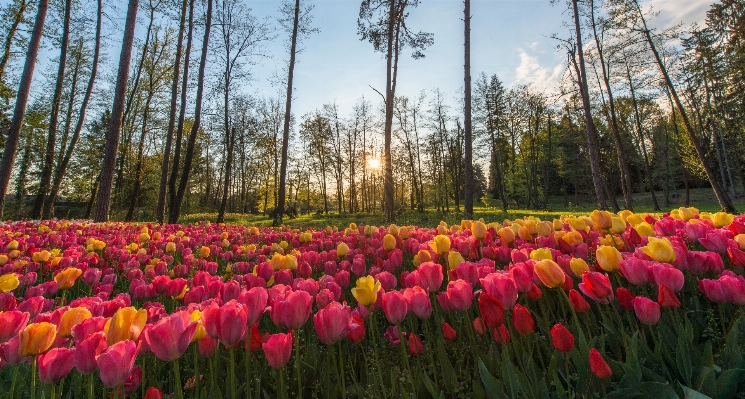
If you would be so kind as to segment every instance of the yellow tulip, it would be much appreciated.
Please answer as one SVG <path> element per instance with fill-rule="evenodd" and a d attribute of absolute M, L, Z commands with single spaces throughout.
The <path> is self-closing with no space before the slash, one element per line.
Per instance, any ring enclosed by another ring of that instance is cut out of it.
<path fill-rule="evenodd" d="M 619 270 L 619 264 L 623 259 L 621 254 L 615 247 L 604 245 L 597 247 L 596 254 L 596 259 L 598 264 L 604 271 L 611 272 L 615 272 Z"/>
<path fill-rule="evenodd" d="M 738 243 L 739 247 L 741 250 L 745 250 L 745 234 L 739 234 L 734 237 L 734 240 Z"/>
<path fill-rule="evenodd" d="M 680 216 L 682 220 L 686 220 L 687 221 L 695 217 L 695 215 L 699 213 L 695 208 L 691 208 L 681 207 L 678 210 Z"/>
<path fill-rule="evenodd" d="M 11 273 L 0 276 L 0 293 L 6 293 L 14 290 L 18 287 L 20 283 L 17 275 L 13 273 Z"/>
<path fill-rule="evenodd" d="M 349 248 L 347 244 L 343 242 L 341 242 L 337 245 L 337 249 L 336 252 L 338 257 L 346 257 L 349 251 Z"/>
<path fill-rule="evenodd" d="M 349 229 L 356 231 L 358 230 L 358 225 L 357 227 L 356 223 L 350 223 L 349 225 Z"/>
<path fill-rule="evenodd" d="M 563 230 L 564 226 L 564 222 L 560 219 L 553 219 L 553 224 L 552 222 L 553 228 L 556 232 L 557 231 Z"/>
<path fill-rule="evenodd" d="M 142 243 L 144 243 L 150 240 L 150 236 L 147 232 L 143 232 L 138 236 L 138 240 Z"/>
<path fill-rule="evenodd" d="M 409 230 L 406 226 L 399 228 L 399 236 L 402 240 L 406 240 L 408 239 L 410 234 Z"/>
<path fill-rule="evenodd" d="M 8 256 L 4 254 L 0 254 L 0 266 L 1 266 L 5 265 L 8 261 L 9 260 Z"/>
<path fill-rule="evenodd" d="M 455 251 L 450 251 L 448 254 L 448 265 L 450 270 L 452 270 L 456 269 L 458 265 L 465 262 L 465 260 L 461 254 L 459 252 Z"/>
<path fill-rule="evenodd" d="M 474 237 L 478 240 L 483 240 L 485 237 L 487 229 L 486 225 L 482 222 L 480 221 L 476 221 L 472 223 L 472 233 Z"/>
<path fill-rule="evenodd" d="M 41 250 L 43 251 L 36 252 L 32 254 L 32 260 L 37 263 L 44 263 L 48 261 L 50 257 L 50 252 L 46 250 Z"/>
<path fill-rule="evenodd" d="M 537 262 L 534 267 L 534 272 L 539 279 L 546 287 L 551 288 L 557 287 L 564 283 L 566 276 L 560 266 L 552 260 L 545 259 Z"/>
<path fill-rule="evenodd" d="M 570 220 L 569 218 L 569 223 L 572 228 L 576 230 L 581 230 L 588 231 L 590 227 L 586 224 L 584 220 L 577 218 L 571 218 Z"/>
<path fill-rule="evenodd" d="M 448 227 L 443 225 L 439 225 L 436 230 L 437 230 L 438 235 L 445 235 L 449 233 L 449 231 Z"/>
<path fill-rule="evenodd" d="M 63 290 L 71 288 L 75 283 L 78 277 L 82 276 L 82 270 L 74 267 L 70 267 L 60 272 L 54 276 L 54 280 L 57 284 L 59 289 Z"/>
<path fill-rule="evenodd" d="M 285 258 L 285 262 L 284 267 L 285 269 L 293 271 L 297 269 L 298 263 L 297 259 L 295 256 L 291 255 L 286 255 Z"/>
<path fill-rule="evenodd" d="M 434 237 L 433 243 L 430 243 L 430 247 L 438 254 L 442 255 L 448 253 L 450 249 L 451 243 L 449 238 L 445 235 L 440 234 Z"/>
<path fill-rule="evenodd" d="M 107 323 L 104 329 L 107 336 L 107 344 L 110 346 L 118 342 L 126 340 L 137 340 L 143 328 L 147 321 L 147 310 L 143 309 L 137 310 L 133 307 L 126 307 L 118 310 L 114 315 Z"/>
<path fill-rule="evenodd" d="M 570 262 L 570 268 L 572 272 L 576 277 L 581 277 L 584 272 L 590 271 L 589 267 L 585 260 L 581 258 L 572 258 Z"/>
<path fill-rule="evenodd" d="M 629 210 L 623 210 L 618 213 L 618 214 L 621 219 L 625 222 L 629 221 L 627 220 L 628 216 L 633 215 L 633 212 Z"/>
<path fill-rule="evenodd" d="M 369 306 L 375 303 L 377 299 L 377 294 L 381 287 L 380 282 L 375 280 L 372 276 L 364 276 L 356 280 L 356 287 L 351 289 L 351 291 L 358 303 L 364 306 Z"/>
<path fill-rule="evenodd" d="M 17 240 L 11 240 L 7 245 L 7 249 L 10 250 L 17 250 L 19 246 L 19 244 Z"/>
<path fill-rule="evenodd" d="M 624 232 L 626 229 L 626 223 L 622 218 L 618 217 L 613 217 L 612 220 L 612 225 L 610 229 L 611 233 L 615 234 L 619 234 Z"/>
<path fill-rule="evenodd" d="M 92 245 L 94 250 L 95 251 L 99 251 L 103 250 L 106 246 L 106 243 L 103 241 L 98 240 L 94 240 Z"/>
<path fill-rule="evenodd" d="M 197 327 L 193 337 L 192 337 L 191 343 L 197 342 L 206 337 L 207 333 L 201 322 L 202 312 L 198 310 L 194 310 L 190 315 L 191 322 L 197 322 Z"/>
<path fill-rule="evenodd" d="M 720 228 L 731 225 L 734 220 L 734 215 L 724 212 L 718 212 L 713 215 L 712 220 L 716 228 Z"/>
<path fill-rule="evenodd" d="M 383 239 L 383 249 L 387 251 L 390 251 L 396 248 L 396 237 L 390 234 L 386 234 Z"/>
<path fill-rule="evenodd" d="M 210 255 L 210 248 L 206 246 L 202 246 L 200 249 L 199 254 L 200 258 L 205 259 L 209 257 Z"/>
<path fill-rule="evenodd" d="M 284 268 L 285 268 L 286 257 L 284 255 L 277 253 L 275 253 L 272 257 L 269 262 L 271 264 L 273 271 L 278 271 Z"/>
<path fill-rule="evenodd" d="M 550 236 L 553 231 L 554 231 L 553 224 L 549 222 L 544 221 L 539 223 L 538 223 L 536 227 L 538 235 L 542 237 L 546 237 Z"/>
<path fill-rule="evenodd" d="M 537 261 L 546 259 L 551 260 L 553 260 L 553 256 L 549 248 L 540 248 L 532 251 L 531 250 L 530 257 L 531 259 Z"/>
<path fill-rule="evenodd" d="M 655 235 L 654 228 L 649 223 L 645 222 L 640 223 L 633 227 L 639 235 L 643 237 L 645 236 L 650 237 Z"/>
<path fill-rule="evenodd" d="M 46 322 L 30 324 L 23 330 L 19 334 L 19 353 L 24 357 L 36 356 L 46 351 L 51 347 L 56 337 L 56 328 L 54 324 Z"/>
<path fill-rule="evenodd" d="M 596 230 L 601 231 L 609 230 L 612 226 L 612 216 L 613 216 L 610 212 L 606 211 L 594 210 L 590 215 L 590 217 Z"/>
<path fill-rule="evenodd" d="M 509 244 L 515 241 L 515 232 L 509 227 L 503 227 L 498 230 L 498 235 L 501 237 L 503 241 Z"/>
<path fill-rule="evenodd" d="M 520 227 L 517 234 L 519 238 L 525 241 L 529 241 L 533 238 L 529 227 L 527 226 L 523 226 L 521 227 Z"/>
<path fill-rule="evenodd" d="M 71 331 L 73 327 L 92 317 L 91 312 L 87 308 L 83 307 L 77 307 L 69 310 L 64 313 L 60 321 L 58 335 L 62 337 L 69 338 L 71 337 Z"/>
<path fill-rule="evenodd" d="M 398 226 L 394 224 L 391 224 L 388 229 L 388 234 L 393 235 L 391 236 L 397 237 L 399 234 L 400 230 Z"/>
<path fill-rule="evenodd" d="M 661 238 L 649 237 L 648 245 L 640 249 L 648 256 L 656 261 L 664 263 L 670 263 L 676 260 L 674 249 L 670 241 L 666 238 Z"/>
<path fill-rule="evenodd" d="M 565 241 L 565 242 L 571 245 L 584 243 L 584 239 L 582 235 L 582 234 L 575 230 L 572 231 L 568 232 L 561 238 Z"/>
<path fill-rule="evenodd" d="M 431 261 L 431 255 L 429 251 L 425 250 L 419 250 L 417 254 L 413 257 L 413 265 L 416 267 L 423 263 Z"/>
<path fill-rule="evenodd" d="M 176 250 L 176 244 L 173 242 L 168 242 L 166 245 L 166 252 L 169 253 L 174 253 Z"/>

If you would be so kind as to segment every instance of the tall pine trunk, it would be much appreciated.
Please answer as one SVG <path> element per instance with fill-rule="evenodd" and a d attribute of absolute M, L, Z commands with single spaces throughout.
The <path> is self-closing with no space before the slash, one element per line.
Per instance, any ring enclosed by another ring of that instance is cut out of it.
<path fill-rule="evenodd" d="M 472 152 L 472 122 L 471 107 L 472 109 L 471 88 L 470 57 L 470 22 L 471 18 L 470 11 L 470 0 L 464 0 L 464 84 L 465 88 L 464 99 L 464 131 L 465 151 L 464 156 L 465 168 L 464 172 L 465 176 L 465 188 L 464 217 L 467 219 L 473 219 L 473 202 L 474 190 Z"/>
<path fill-rule="evenodd" d="M 6 35 L 3 47 L 3 54 L 1 59 L 0 57 L 0 84 L 2 84 L 3 79 L 5 76 L 5 70 L 11 55 L 12 44 L 20 24 L 24 19 L 24 14 L 29 3 L 25 0 L 22 0 L 17 11 L 16 11 L 10 28 Z"/>
<path fill-rule="evenodd" d="M 115 90 L 112 114 L 107 136 L 106 143 L 94 213 L 94 222 L 104 222 L 108 221 L 114 173 L 122 124 L 122 119 L 131 59 L 139 0 L 129 0 L 128 8 Z"/>
<path fill-rule="evenodd" d="M 385 108 L 384 141 L 384 195 L 385 201 L 384 212 L 386 221 L 391 223 L 394 219 L 394 186 L 391 155 L 392 133 L 394 91 L 393 82 L 394 32 L 396 23 L 396 0 L 390 0 L 387 39 L 386 68 L 386 85 Z"/>
<path fill-rule="evenodd" d="M 49 0 L 40 0 L 37 7 L 37 13 L 33 30 L 29 41 L 29 45 L 16 99 L 12 120 L 8 130 L 8 135 L 0 164 L 0 219 L 3 215 L 5 199 L 5 194 L 8 187 L 13 165 L 17 150 L 20 133 L 23 126 L 30 90 L 46 17 Z"/>

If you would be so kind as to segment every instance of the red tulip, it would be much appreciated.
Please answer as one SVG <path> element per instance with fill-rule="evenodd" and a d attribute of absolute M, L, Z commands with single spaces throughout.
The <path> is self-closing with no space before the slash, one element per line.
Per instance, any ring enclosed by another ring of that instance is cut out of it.
<path fill-rule="evenodd" d="M 270 366 L 275 369 L 282 369 L 289 361 L 292 353 L 293 343 L 293 338 L 292 331 L 286 334 L 280 333 L 270 335 L 267 341 L 262 344 L 263 351 Z"/>
<path fill-rule="evenodd" d="M 527 292 L 528 297 L 532 300 L 536 300 L 540 299 L 543 295 L 543 293 L 541 289 L 535 284 L 533 284 L 529 290 Z"/>
<path fill-rule="evenodd" d="M 478 299 L 479 310 L 480 310 L 482 320 L 487 328 L 494 328 L 504 323 L 504 310 L 500 301 L 484 291 L 482 291 Z"/>
<path fill-rule="evenodd" d="M 284 296 L 279 296 L 274 300 L 270 314 L 271 318 L 275 325 L 291 330 L 295 330 L 301 328 L 307 321 L 312 310 L 312 297 L 305 291 L 293 291 Z"/>
<path fill-rule="evenodd" d="M 366 331 L 364 321 L 361 317 L 353 316 L 353 320 L 350 326 L 350 331 L 347 337 L 352 344 L 356 344 L 362 341 L 366 335 Z"/>
<path fill-rule="evenodd" d="M 550 332 L 552 337 L 552 341 L 555 348 L 562 353 L 566 353 L 572 350 L 574 346 L 574 338 L 572 334 L 564 325 L 560 324 L 556 324 L 551 328 Z"/>
<path fill-rule="evenodd" d="M 480 317 L 476 317 L 472 322 L 472 323 L 474 329 L 477 334 L 482 335 L 486 333 L 486 327 Z"/>
<path fill-rule="evenodd" d="M 351 310 L 349 306 L 343 305 L 337 302 L 332 302 L 324 308 L 320 310 L 314 315 L 313 320 L 314 327 L 320 341 L 327 345 L 331 345 L 345 338 L 350 333 L 350 325 L 352 321 Z"/>
<path fill-rule="evenodd" d="M 535 322 L 529 310 L 521 305 L 517 304 L 514 308 L 512 314 L 512 323 L 515 328 L 520 334 L 527 335 L 533 333 L 535 329 Z"/>
<path fill-rule="evenodd" d="M 145 331 L 145 338 L 151 350 L 159 359 L 167 362 L 175 360 L 182 356 L 186 352 L 199 324 L 191 321 L 189 312 L 184 311 L 176 313 L 157 322 L 149 329 Z"/>
<path fill-rule="evenodd" d="M 143 369 L 139 366 L 134 366 L 130 375 L 124 384 L 124 392 L 128 395 L 132 394 L 138 390 L 141 385 L 142 381 Z"/>
<path fill-rule="evenodd" d="M 132 340 L 124 340 L 116 343 L 108 348 L 107 350 L 97 357 L 96 361 L 100 370 L 100 376 L 101 380 L 106 387 L 113 388 L 117 388 L 125 383 L 129 377 L 135 361 L 137 353 L 137 346 Z"/>
<path fill-rule="evenodd" d="M 631 291 L 626 288 L 622 287 L 618 287 L 616 290 L 616 294 L 618 298 L 618 301 L 621 306 L 622 307 L 627 310 L 633 310 L 633 302 L 635 295 Z"/>
<path fill-rule="evenodd" d="M 589 362 L 591 372 L 599 378 L 606 378 L 611 376 L 612 372 L 609 366 L 600 353 L 594 348 L 590 349 Z"/>
<path fill-rule="evenodd" d="M 454 309 L 461 311 L 465 311 L 470 308 L 472 301 L 472 285 L 464 280 L 456 280 L 449 283 L 447 287 L 447 296 L 452 307 Z"/>
<path fill-rule="evenodd" d="M 659 286 L 658 291 L 658 302 L 660 306 L 668 308 L 678 308 L 682 305 L 679 300 L 675 294 L 670 288 L 663 284 Z"/>
<path fill-rule="evenodd" d="M 511 337 L 509 331 L 506 326 L 503 324 L 496 328 L 492 329 L 492 334 L 495 341 L 500 345 L 510 343 Z"/>
<path fill-rule="evenodd" d="M 570 302 L 575 311 L 579 312 L 583 312 L 588 311 L 590 307 L 589 303 L 585 300 L 579 292 L 573 289 L 569 293 Z"/>
<path fill-rule="evenodd" d="M 59 381 L 70 372 L 73 366 L 73 360 L 75 353 L 75 348 L 70 349 L 64 348 L 54 348 L 39 356 L 38 361 L 39 380 L 45 384 L 53 384 Z"/>
<path fill-rule="evenodd" d="M 650 325 L 655 325 L 659 320 L 661 315 L 660 312 L 660 305 L 648 298 L 641 296 L 637 296 L 633 301 L 633 307 L 637 317 L 643 324 Z"/>
<path fill-rule="evenodd" d="M 403 291 L 403 294 L 407 302 L 409 310 L 413 312 L 419 319 L 426 319 L 430 317 L 432 313 L 432 305 L 428 294 L 422 287 L 416 286 L 412 288 L 408 288 Z"/>
<path fill-rule="evenodd" d="M 6 342 L 17 335 L 22 330 L 27 326 L 29 319 L 29 313 L 14 310 L 12 311 L 0 312 L 0 343 Z"/>
<path fill-rule="evenodd" d="M 144 399 L 162 399 L 163 396 L 161 391 L 154 387 L 150 387 L 146 392 Z"/>
<path fill-rule="evenodd" d="M 582 281 L 579 285 L 580 290 L 589 297 L 602 304 L 607 304 L 614 298 L 613 291 L 610 281 L 607 275 L 597 272 L 585 272 L 582 277 Z"/>
<path fill-rule="evenodd" d="M 405 319 L 408 309 L 408 304 L 405 297 L 400 293 L 396 291 L 385 292 L 383 299 L 383 309 L 388 320 L 391 324 L 398 325 Z"/>
<path fill-rule="evenodd" d="M 443 336 L 448 340 L 452 341 L 456 339 L 457 334 L 455 330 L 446 322 L 444 322 L 442 326 Z"/>
<path fill-rule="evenodd" d="M 216 344 L 217 344 L 216 340 L 212 338 L 208 335 L 202 339 L 197 342 L 198 350 L 200 354 L 203 358 L 209 358 L 215 354 L 216 348 Z"/>
<path fill-rule="evenodd" d="M 439 290 L 443 281 L 443 271 L 441 265 L 431 262 L 425 262 L 420 264 L 417 270 L 421 279 L 422 288 L 429 292 L 435 292 Z"/>
<path fill-rule="evenodd" d="M 92 373 L 99 368 L 96 362 L 96 357 L 100 355 L 107 347 L 107 341 L 105 333 L 100 331 L 90 335 L 85 339 L 79 342 L 75 346 L 76 349 L 74 359 L 74 365 L 78 372 L 85 375 Z"/>
<path fill-rule="evenodd" d="M 410 332 L 409 337 L 409 349 L 411 353 L 413 356 L 417 356 L 421 354 L 424 350 L 423 345 L 418 335 Z"/>

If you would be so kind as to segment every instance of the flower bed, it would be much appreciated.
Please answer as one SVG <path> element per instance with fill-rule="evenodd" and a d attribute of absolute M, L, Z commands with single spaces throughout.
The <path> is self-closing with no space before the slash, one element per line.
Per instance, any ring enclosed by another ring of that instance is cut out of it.
<path fill-rule="evenodd" d="M 9 398 L 186 397 L 190 398 L 287 397 L 479 398 L 608 397 L 745 397 L 745 362 L 743 357 L 745 288 L 745 217 L 680 208 L 663 216 L 595 211 L 587 217 L 567 217 L 547 222 L 532 218 L 494 223 L 463 221 L 459 227 L 441 224 L 435 228 L 354 226 L 321 230 L 275 229 L 201 223 L 192 225 L 104 224 L 71 221 L 17 222 L 2 225 L 0 241 L 0 378 Z"/>

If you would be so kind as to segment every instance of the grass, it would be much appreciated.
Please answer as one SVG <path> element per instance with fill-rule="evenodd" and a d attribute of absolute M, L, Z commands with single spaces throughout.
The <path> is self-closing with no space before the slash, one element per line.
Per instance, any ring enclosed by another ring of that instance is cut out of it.
<path fill-rule="evenodd" d="M 551 220 L 562 215 L 578 215 L 587 214 L 596 208 L 591 203 L 571 204 L 567 207 L 563 207 L 563 197 L 549 198 L 549 206 L 547 210 L 524 209 L 508 209 L 507 213 L 496 207 L 478 206 L 474 208 L 474 219 L 482 218 L 487 222 L 501 222 L 506 219 L 514 219 L 526 216 L 533 216 L 546 220 Z M 375 213 L 358 213 L 354 214 L 342 213 L 331 213 L 324 215 L 302 215 L 294 219 L 286 219 L 284 224 L 295 227 L 307 227 L 346 226 L 353 222 L 359 225 L 386 225 L 383 213 L 379 210 Z M 464 213 L 451 211 L 443 213 L 431 208 L 422 213 L 408 209 L 397 217 L 395 222 L 400 225 L 434 226 L 443 220 L 450 225 L 460 223 Z M 711 189 L 691 189 L 690 205 L 698 208 L 702 211 L 715 212 L 721 210 Z M 272 221 L 268 216 L 243 214 L 226 214 L 226 223 L 257 226 L 271 226 Z M 654 212 L 650 193 L 640 193 L 633 196 L 635 212 Z M 656 193 L 664 212 L 684 205 L 684 192 L 680 189 L 676 195 L 672 192 L 669 206 L 664 208 L 662 191 Z M 202 220 L 216 221 L 216 213 L 189 214 L 181 218 L 180 223 L 192 223 Z M 735 205 L 741 210 L 745 210 L 745 197 L 736 198 Z M 617 198 L 618 203 L 623 206 L 623 198 Z"/>

